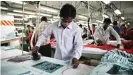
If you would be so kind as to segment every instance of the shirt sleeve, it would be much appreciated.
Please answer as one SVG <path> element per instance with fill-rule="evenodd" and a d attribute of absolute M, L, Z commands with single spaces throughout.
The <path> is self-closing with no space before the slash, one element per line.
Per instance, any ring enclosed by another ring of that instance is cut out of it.
<path fill-rule="evenodd" d="M 118 44 L 121 44 L 121 40 L 120 37 L 116 31 L 111 27 L 110 28 L 111 33 L 114 37 L 115 36 L 116 39 Z"/>
<path fill-rule="evenodd" d="M 73 57 L 78 59 L 82 56 L 81 55 L 83 48 L 83 41 L 81 36 L 81 32 L 79 31 L 75 33 L 74 42 L 74 56 Z"/>
<path fill-rule="evenodd" d="M 52 33 L 53 26 L 52 28 L 53 25 L 50 25 L 50 26 L 46 28 L 38 38 L 38 40 L 36 44 L 36 46 L 40 47 L 44 42 L 45 39 L 49 37 L 47 36 L 50 36 Z"/>
<path fill-rule="evenodd" d="M 94 40 L 96 44 L 97 42 L 96 41 L 100 38 L 99 29 L 98 28 L 100 27 L 96 28 L 96 30 L 93 35 L 94 36 Z"/>

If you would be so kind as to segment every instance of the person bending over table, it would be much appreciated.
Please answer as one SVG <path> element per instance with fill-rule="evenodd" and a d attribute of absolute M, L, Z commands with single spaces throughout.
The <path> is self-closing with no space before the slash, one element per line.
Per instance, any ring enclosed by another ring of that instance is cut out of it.
<path fill-rule="evenodd" d="M 52 34 L 54 35 L 56 42 L 56 47 L 55 58 L 57 59 L 64 60 L 68 61 L 66 60 L 72 60 L 72 62 L 73 68 L 77 68 L 79 64 L 79 63 L 78 59 L 80 58 L 82 51 L 83 45 L 83 41 L 81 35 L 80 29 L 78 25 L 73 20 L 76 16 L 76 10 L 73 5 L 68 4 L 66 4 L 61 8 L 60 13 L 60 19 L 59 21 L 52 23 L 54 24 L 49 25 L 49 27 L 44 30 L 42 34 L 39 37 L 35 47 L 34 46 L 33 53 L 38 53 L 36 52 L 40 49 L 39 48 L 42 44 L 44 39 L 45 39 Z"/>
<path fill-rule="evenodd" d="M 108 39 L 109 41 L 110 34 L 111 34 L 116 38 L 117 42 L 117 48 L 119 48 L 121 43 L 121 41 L 120 37 L 116 31 L 114 30 L 112 26 L 110 26 L 111 20 L 109 18 L 105 18 L 102 25 L 99 25 L 96 30 L 94 34 L 94 38 L 95 42 L 98 46 L 101 46 L 107 44 Z"/>

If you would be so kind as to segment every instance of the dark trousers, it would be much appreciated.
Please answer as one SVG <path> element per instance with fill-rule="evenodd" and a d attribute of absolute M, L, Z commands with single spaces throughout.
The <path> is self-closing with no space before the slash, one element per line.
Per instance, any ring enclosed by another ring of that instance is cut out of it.
<path fill-rule="evenodd" d="M 40 46 L 39 53 L 43 56 L 51 57 L 51 45 L 49 44 L 45 45 Z"/>

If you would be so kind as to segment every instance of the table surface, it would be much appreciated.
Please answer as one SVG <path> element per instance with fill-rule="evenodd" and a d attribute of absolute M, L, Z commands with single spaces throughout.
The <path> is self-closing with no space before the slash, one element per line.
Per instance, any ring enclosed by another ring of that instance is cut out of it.
<path fill-rule="evenodd" d="M 4 39 L 0 39 L 0 42 L 3 43 L 4 43 L 15 40 L 19 40 L 23 37 L 13 37 L 15 38 Z"/>
<path fill-rule="evenodd" d="M 37 61 L 32 60 L 28 60 L 23 62 L 18 63 L 6 61 L 8 60 L 8 57 L 16 56 L 17 55 L 13 55 L 11 54 L 15 52 L 16 53 L 20 52 L 21 55 L 21 50 L 13 50 L 11 51 L 7 51 L 7 53 L 11 52 L 12 53 L 5 56 L 7 56 L 6 59 L 2 59 L 1 62 L 1 69 L 2 75 L 85 75 L 89 72 L 93 70 L 94 67 L 85 65 L 84 64 L 80 64 L 78 68 L 77 69 L 73 69 L 69 64 L 69 67 L 66 63 L 66 61 L 64 61 L 52 58 L 46 57 L 41 57 L 41 59 Z M 43 61 L 47 61 L 52 63 L 64 65 L 64 66 L 52 73 L 49 73 L 33 67 L 32 66 L 41 62 L 45 62 Z M 3 51 L 2 52 L 3 54 Z"/>
<path fill-rule="evenodd" d="M 99 48 L 94 48 L 88 47 L 84 47 L 82 51 L 82 53 L 97 54 L 103 54 L 107 52 L 107 50 L 103 50 Z M 90 44 L 94 41 L 92 40 L 84 40 L 83 43 L 84 45 L 89 44 Z M 108 41 L 107 44 L 112 44 L 110 45 L 116 46 L 117 45 L 117 41 Z M 52 48 L 56 48 L 56 45 L 54 44 L 50 46 L 52 46 Z"/>
<path fill-rule="evenodd" d="M 15 56 L 22 55 L 22 50 L 16 49 L 11 49 L 13 50 L 9 50 L 7 51 L 1 50 L 1 58 L 0 59 L 3 59 Z M 23 51 L 24 54 L 27 54 L 29 52 Z"/>

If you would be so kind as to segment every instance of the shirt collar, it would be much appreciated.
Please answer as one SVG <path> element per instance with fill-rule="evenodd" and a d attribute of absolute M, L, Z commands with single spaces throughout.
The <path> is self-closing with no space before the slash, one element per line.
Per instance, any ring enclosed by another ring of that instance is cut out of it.
<path fill-rule="evenodd" d="M 67 25 L 67 28 L 72 29 L 73 20 L 69 25 L 68 27 Z M 60 18 L 58 25 L 58 27 L 61 27 L 61 20 Z"/>

